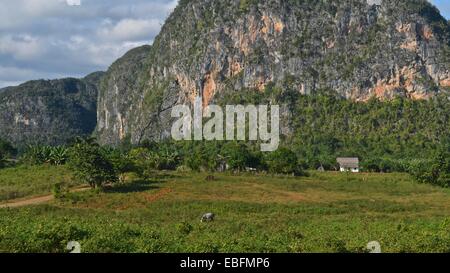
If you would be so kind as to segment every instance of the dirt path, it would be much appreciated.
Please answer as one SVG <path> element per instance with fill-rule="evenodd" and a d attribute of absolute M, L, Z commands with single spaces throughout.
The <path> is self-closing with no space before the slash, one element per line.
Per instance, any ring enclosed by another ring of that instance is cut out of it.
<path fill-rule="evenodd" d="M 18 199 L 12 200 L 7 201 L 7 203 L 0 204 L 0 209 L 3 208 L 14 208 L 40 204 L 49 202 L 50 201 L 54 199 L 54 195 L 44 195 L 46 196 L 34 197 L 25 199 L 25 198 Z M 70 191 L 71 192 L 80 192 L 85 191 L 91 189 L 88 187 L 85 187 L 81 188 L 77 188 Z"/>

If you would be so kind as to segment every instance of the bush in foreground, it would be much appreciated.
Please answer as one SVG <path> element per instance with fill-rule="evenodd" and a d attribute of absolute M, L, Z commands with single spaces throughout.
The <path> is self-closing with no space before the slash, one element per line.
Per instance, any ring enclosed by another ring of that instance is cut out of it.
<path fill-rule="evenodd" d="M 421 161 L 411 165 L 410 169 L 410 173 L 414 176 L 416 180 L 422 183 L 427 183 L 443 187 L 450 187 L 450 145 L 439 150 L 435 157 L 430 161 L 426 162 Z"/>
<path fill-rule="evenodd" d="M 79 139 L 69 150 L 69 168 L 73 171 L 75 178 L 76 178 L 89 184 L 93 188 L 103 187 L 107 183 L 113 183 L 118 181 L 118 177 L 117 172 L 112 163 L 108 159 L 100 146 L 91 139 L 87 140 Z"/>

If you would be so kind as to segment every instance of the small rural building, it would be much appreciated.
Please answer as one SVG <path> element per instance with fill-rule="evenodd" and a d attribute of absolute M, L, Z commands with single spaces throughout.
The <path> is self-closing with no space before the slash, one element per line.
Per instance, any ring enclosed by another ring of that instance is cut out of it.
<path fill-rule="evenodd" d="M 360 171 L 359 166 L 359 158 L 347 158 L 341 157 L 343 158 L 337 158 L 337 161 L 340 166 L 340 171 L 343 172 L 352 172 L 356 173 Z"/>

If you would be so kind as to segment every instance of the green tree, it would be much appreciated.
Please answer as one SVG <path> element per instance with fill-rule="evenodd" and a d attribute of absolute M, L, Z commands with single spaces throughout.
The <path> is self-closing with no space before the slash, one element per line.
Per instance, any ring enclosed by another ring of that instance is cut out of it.
<path fill-rule="evenodd" d="M 179 156 L 183 158 L 183 164 L 190 169 L 197 171 L 206 171 L 213 172 L 217 170 L 220 164 L 225 158 L 221 155 L 221 146 L 219 142 L 213 141 L 209 141 L 207 142 L 188 142 L 183 145 L 179 147 L 181 152 Z"/>
<path fill-rule="evenodd" d="M 7 140 L 0 139 L 0 155 L 3 155 L 3 157 L 12 157 L 16 155 L 17 153 L 17 151 L 10 142 L 6 141 Z"/>
<path fill-rule="evenodd" d="M 164 143 L 162 144 L 161 144 L 157 152 L 158 155 L 160 160 L 159 169 L 168 170 L 175 170 L 177 167 L 179 163 L 179 152 L 177 151 L 172 143 Z"/>
<path fill-rule="evenodd" d="M 440 150 L 435 158 L 434 163 L 432 166 L 431 170 L 432 176 L 434 180 L 434 184 L 444 187 L 450 187 L 450 147 L 447 147 Z"/>
<path fill-rule="evenodd" d="M 105 147 L 102 151 L 107 159 L 112 165 L 114 169 L 114 171 L 117 175 L 120 183 L 126 182 L 125 181 L 125 173 L 133 171 L 133 164 L 131 159 L 127 153 L 122 151 L 121 149 L 109 148 L 111 147 Z"/>
<path fill-rule="evenodd" d="M 290 150 L 286 148 L 279 148 L 278 150 L 271 153 L 267 155 L 266 162 L 268 168 L 271 173 L 286 174 L 293 174 L 300 175 L 302 172 L 301 168 L 298 162 L 298 159 L 295 153 Z"/>
<path fill-rule="evenodd" d="M 135 148 L 129 152 L 129 157 L 133 165 L 133 169 L 136 174 L 143 180 L 147 180 L 152 177 L 155 171 L 159 169 L 160 165 L 160 160 L 159 156 L 155 153 L 146 148 Z"/>
<path fill-rule="evenodd" d="M 118 181 L 118 177 L 115 168 L 105 155 L 100 146 L 92 139 L 78 139 L 74 145 L 69 150 L 69 167 L 73 172 L 75 177 L 79 180 L 88 183 L 93 188 L 103 187 L 107 183 L 113 183 Z"/>
<path fill-rule="evenodd" d="M 416 180 L 422 183 L 427 183 L 443 187 L 450 187 L 450 146 L 444 144 L 444 147 L 439 150 L 434 158 L 430 161 L 418 161 L 410 165 L 410 173 L 414 176 Z"/>
<path fill-rule="evenodd" d="M 6 165 L 6 161 L 7 163 L 6 158 L 6 157 L 0 150 L 0 169 L 5 167 Z"/>
<path fill-rule="evenodd" d="M 236 142 L 227 142 L 222 148 L 222 154 L 226 159 L 229 169 L 236 171 L 243 171 L 251 165 L 251 155 L 246 145 L 242 143 Z"/>

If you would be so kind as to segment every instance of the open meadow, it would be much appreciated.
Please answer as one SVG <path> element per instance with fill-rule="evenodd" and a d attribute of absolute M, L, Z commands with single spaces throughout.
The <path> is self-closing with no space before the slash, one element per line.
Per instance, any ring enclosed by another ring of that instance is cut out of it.
<path fill-rule="evenodd" d="M 351 174 L 327 172 L 311 172 L 308 177 L 275 176 L 254 174 L 214 174 L 214 179 L 205 180 L 207 173 L 158 172 L 150 181 L 141 181 L 129 174 L 126 183 L 117 184 L 102 191 L 90 190 L 73 193 L 64 193 L 47 203 L 17 208 L 0 208 L 0 252 L 67 252 L 66 246 L 69 241 L 80 242 L 82 252 L 295 252 L 365 252 L 369 241 L 379 241 L 383 252 L 450 252 L 450 190 L 414 182 L 408 174 Z M 66 169 L 59 167 L 41 166 L 31 170 L 42 178 L 49 172 L 47 184 L 42 181 L 31 187 L 33 178 L 27 173 L 30 169 L 0 169 L 0 190 L 3 204 L 13 192 L 20 197 L 50 193 L 51 183 L 70 183 Z M 207 212 L 216 213 L 216 220 L 210 223 L 200 223 L 200 217 Z"/>

